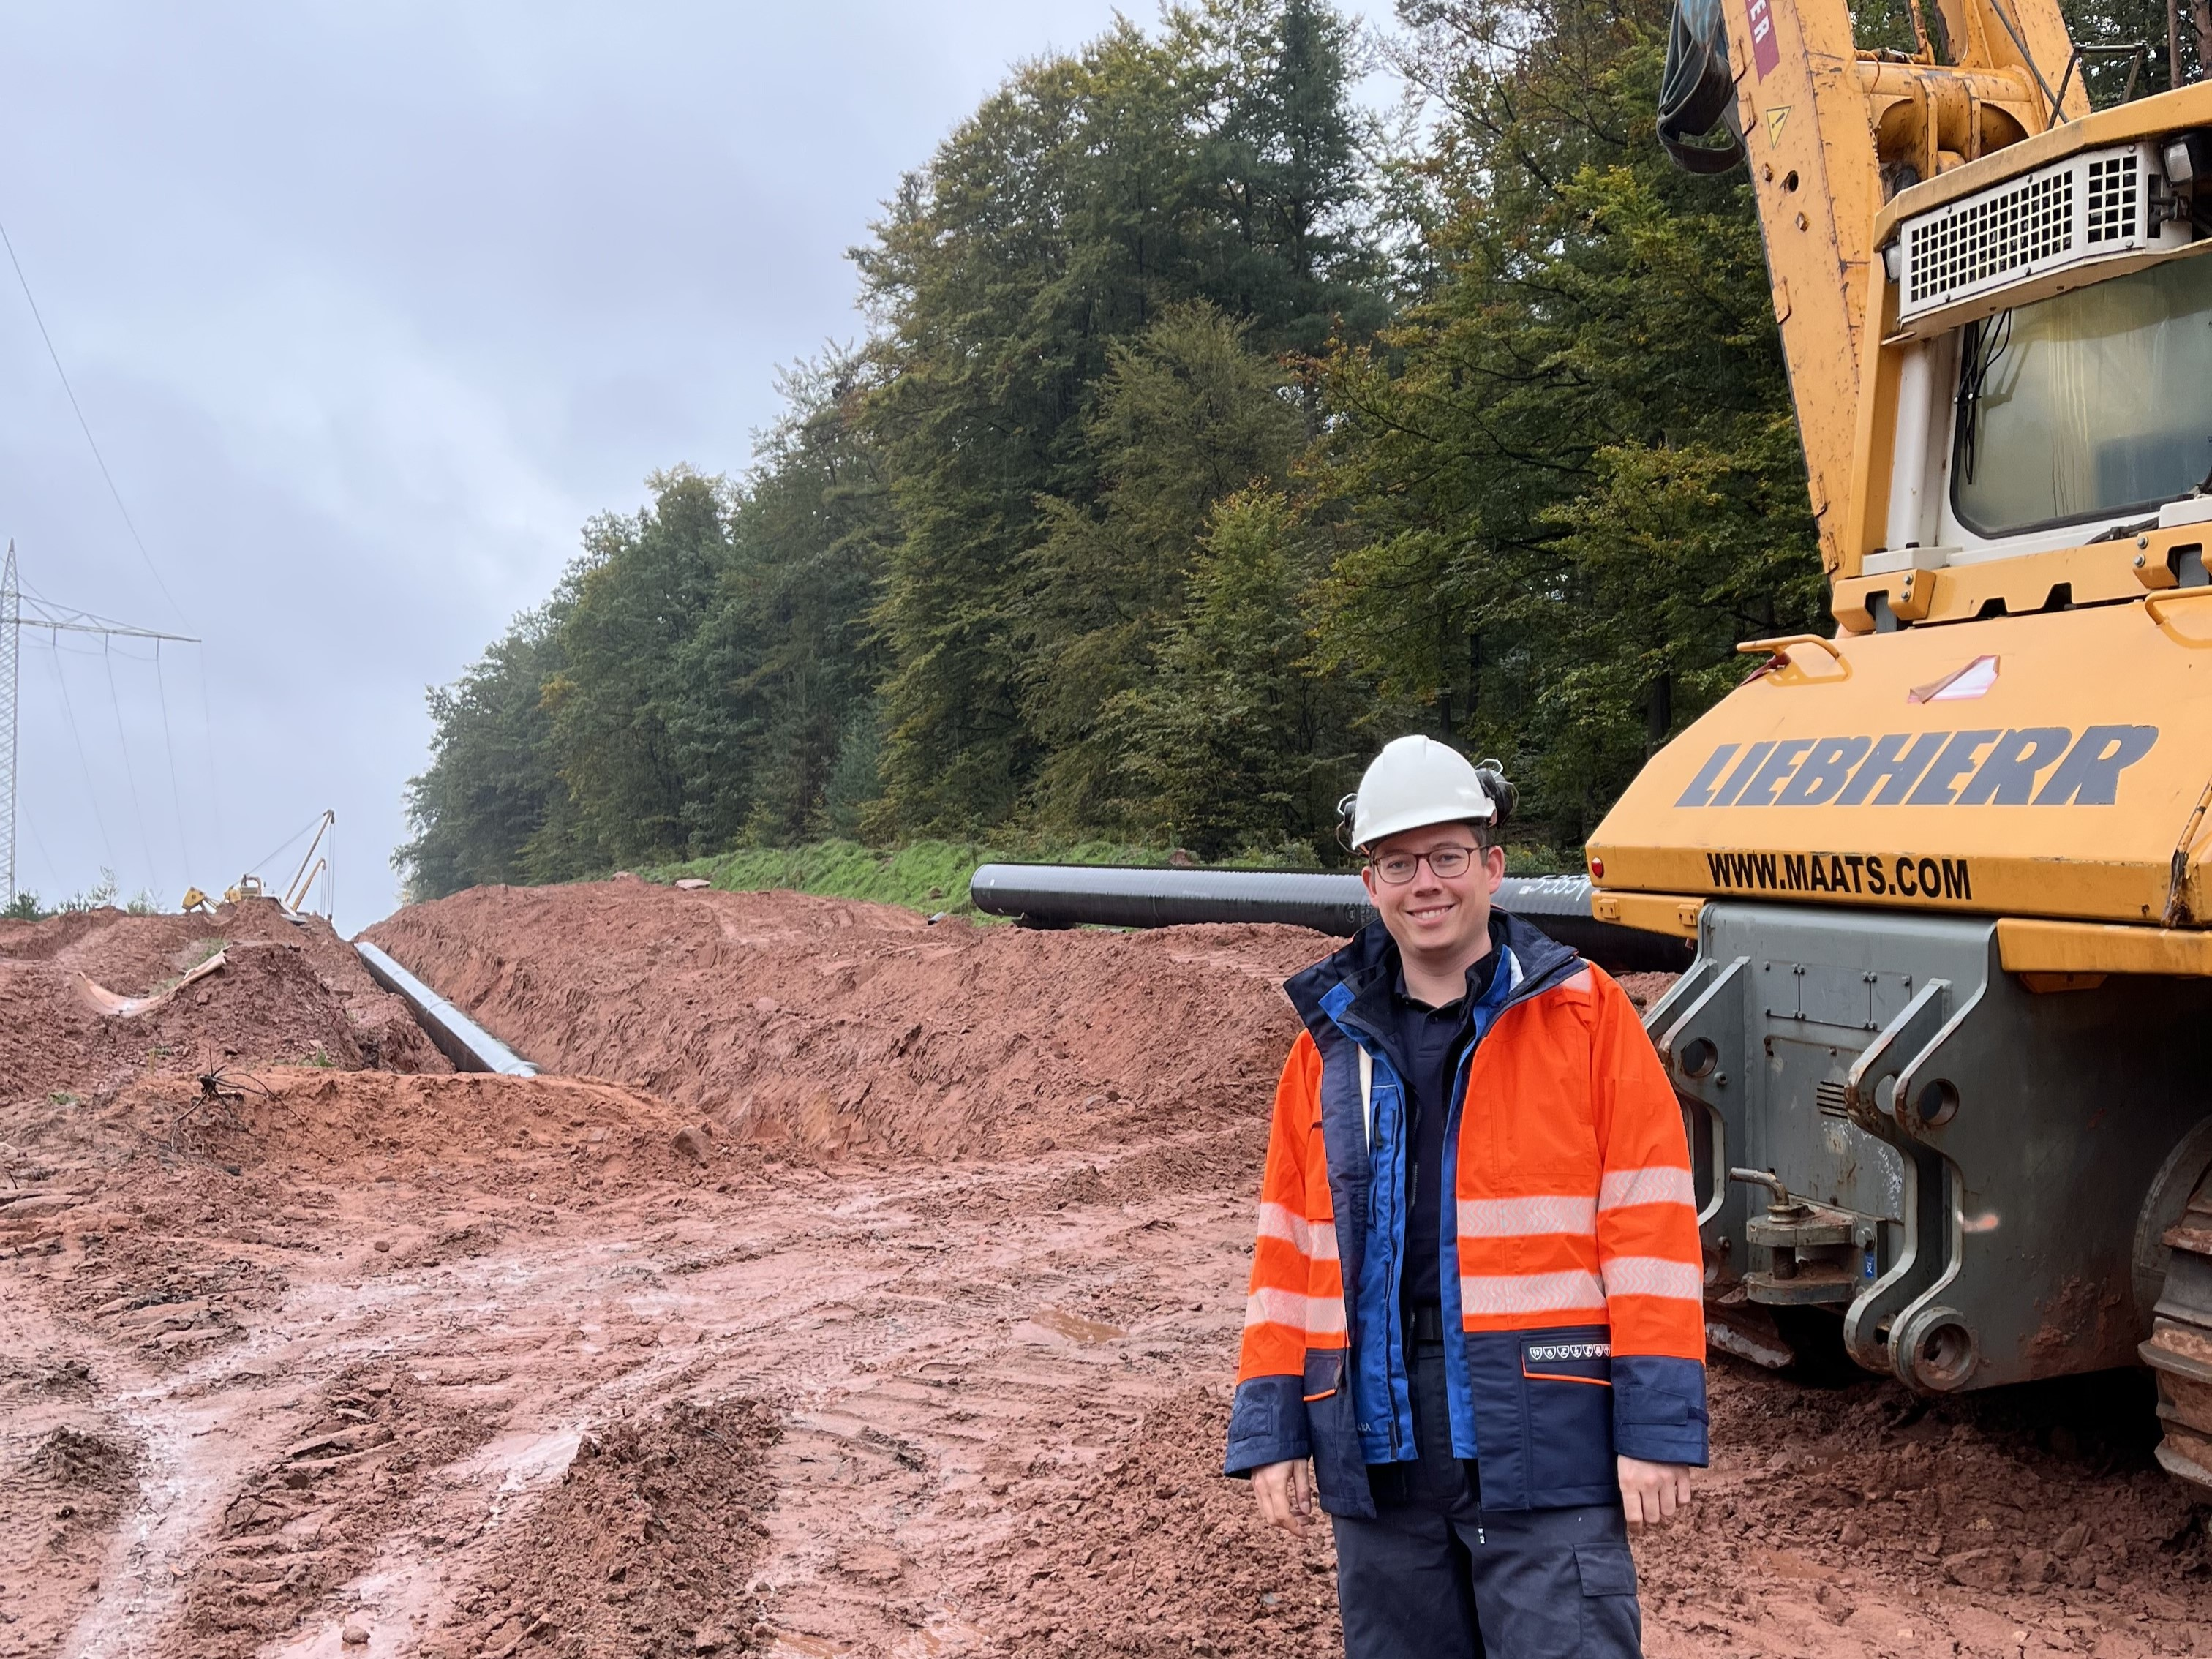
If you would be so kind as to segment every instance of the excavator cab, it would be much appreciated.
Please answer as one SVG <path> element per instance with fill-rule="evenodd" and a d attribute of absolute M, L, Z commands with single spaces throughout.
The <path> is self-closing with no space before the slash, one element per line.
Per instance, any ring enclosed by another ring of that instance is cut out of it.
<path fill-rule="evenodd" d="M 1680 0 L 1672 27 L 1658 136 L 1679 162 L 1704 173 L 1747 167 L 1757 204 L 1831 594 L 1832 633 L 1747 642 L 1748 678 L 1656 755 L 1589 841 L 1596 915 L 1694 941 L 1696 962 L 1648 1017 L 1692 1132 L 1716 1346 L 1778 1364 L 1820 1328 L 1858 1364 L 1923 1392 L 1951 1392 L 2145 1361 L 2159 1372 L 2166 1468 L 2212 1488 L 2212 84 L 2092 108 L 2056 0 L 1949 0 L 1914 18 L 1916 52 L 1860 50 L 1843 0 Z"/>

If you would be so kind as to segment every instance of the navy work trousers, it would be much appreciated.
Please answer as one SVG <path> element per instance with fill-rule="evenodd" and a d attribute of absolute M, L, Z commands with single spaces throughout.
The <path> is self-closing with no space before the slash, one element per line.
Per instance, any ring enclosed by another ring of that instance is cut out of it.
<path fill-rule="evenodd" d="M 1346 1659 L 1641 1659 L 1640 1619 L 1633 1564 L 1621 1504 L 1521 1511 L 1486 1511 L 1480 1507 L 1472 1468 L 1451 1454 L 1443 1346 L 1424 1343 L 1414 1347 L 1410 1378 L 1419 1462 L 1369 1468 L 1378 1512 L 1374 1520 L 1333 1516 Z"/>

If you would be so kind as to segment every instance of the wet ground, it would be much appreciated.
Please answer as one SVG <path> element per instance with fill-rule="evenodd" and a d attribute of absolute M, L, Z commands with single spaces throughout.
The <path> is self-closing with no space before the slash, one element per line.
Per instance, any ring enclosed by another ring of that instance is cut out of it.
<path fill-rule="evenodd" d="M 1180 1112 L 1140 1064 L 1072 1046 L 1017 1089 L 1017 1062 L 1049 1031 L 990 1032 L 965 1068 L 943 1014 L 872 1005 L 923 1031 L 899 1052 L 855 1027 L 868 1010 L 781 998 L 795 1075 L 841 1033 L 861 1099 L 925 1117 L 963 1079 L 969 1101 L 1027 1101 L 988 1157 L 860 1155 L 849 1135 L 810 1138 L 796 1090 L 750 1109 L 629 1082 L 258 1067 L 214 1101 L 190 1078 L 144 1068 L 102 1097 L 19 1097 L 0 1108 L 0 1655 L 1324 1655 L 1337 1650 L 1328 1547 L 1261 1531 L 1244 1487 L 1217 1474 L 1263 1143 L 1266 1088 L 1239 1085 Z M 2155 1469 L 2140 1379 L 2114 1378 L 1944 1402 L 1929 1407 L 1888 1385 L 1815 1387 L 1729 1366 L 1714 1372 L 1716 1462 L 1686 1524 L 1639 1542 L 1650 1651 L 1726 1655 L 2212 1653 L 2204 1510 Z M 893 915 L 871 943 L 851 920 L 818 919 L 848 973 L 902 972 L 901 952 L 956 948 L 958 973 L 1027 977 L 1052 1018 L 1109 1022 L 1164 970 L 1163 937 L 909 934 Z M 654 969 L 616 951 L 602 970 L 649 1000 L 657 977 L 702 1011 L 750 1006 L 768 968 L 737 959 L 719 1000 L 708 966 Z M 1185 958 L 1245 953 L 1237 996 L 1255 1010 L 1285 941 L 1194 939 Z M 713 933 L 744 927 L 805 933 L 805 902 L 716 905 Z M 862 1124 L 871 1143 L 935 1133 L 893 1117 Z M 1222 1005 L 1223 1066 L 1249 1069 Z M 506 955 L 495 914 L 475 923 L 482 950 Z M 1071 960 L 1080 999 L 1055 999 L 1051 980 Z"/>

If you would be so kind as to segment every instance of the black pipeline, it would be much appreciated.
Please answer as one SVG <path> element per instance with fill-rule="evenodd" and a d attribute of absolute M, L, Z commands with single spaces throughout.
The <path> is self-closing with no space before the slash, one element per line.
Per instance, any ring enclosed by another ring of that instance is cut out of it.
<path fill-rule="evenodd" d="M 993 864 L 978 867 L 971 879 L 971 897 L 979 910 L 1041 928 L 1088 925 L 1149 927 L 1198 923 L 1264 922 L 1296 926 L 1345 937 L 1374 917 L 1358 876 L 1334 873 Z M 1681 971 L 1695 954 L 1691 942 L 1597 921 L 1591 915 L 1591 884 L 1581 875 L 1506 878 L 1495 902 L 1599 964 L 1615 971 Z"/>

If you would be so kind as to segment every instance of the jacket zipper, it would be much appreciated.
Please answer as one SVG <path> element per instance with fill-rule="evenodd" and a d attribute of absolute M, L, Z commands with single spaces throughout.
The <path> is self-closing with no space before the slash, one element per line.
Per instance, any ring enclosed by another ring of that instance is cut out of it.
<path fill-rule="evenodd" d="M 1394 1462 L 1401 1461 L 1403 1451 L 1396 1401 L 1398 1382 L 1403 1378 L 1411 1385 L 1402 1358 L 1403 1336 L 1397 1320 L 1385 1320 L 1383 1339 L 1386 1360 L 1385 1384 L 1388 1395 L 1389 1442 Z M 1393 1243 L 1389 1267 L 1389 1306 L 1396 1308 L 1402 1286 L 1404 1224 L 1402 1216 L 1390 1232 Z M 1355 1043 L 1372 1054 L 1384 1047 L 1379 1035 L 1347 1018 L 1337 1022 L 1352 1035 Z M 1395 1149 L 1401 1154 L 1405 1135 L 1406 1092 L 1404 1080 L 1398 1078 L 1393 1063 L 1389 1069 L 1397 1091 L 1399 1104 Z M 1374 1178 L 1374 1137 L 1370 1121 L 1369 1135 L 1370 1207 L 1381 1183 Z M 1389 1063 L 1386 1052 L 1377 1056 Z M 1371 1102 L 1362 1104 L 1371 1112 Z"/>
<path fill-rule="evenodd" d="M 1403 1378 L 1410 1390 L 1410 1374 L 1403 1360 L 1401 1322 L 1395 1318 L 1385 1320 L 1386 1385 L 1389 1391 L 1389 1437 L 1394 1462 L 1400 1461 L 1405 1448 L 1400 1437 L 1396 1397 L 1397 1382 Z M 1528 976 L 1510 988 L 1506 999 L 1496 1009 L 1486 1029 L 1493 1029 L 1506 1012 L 1550 987 L 1554 976 Z M 1464 1092 L 1474 1054 L 1486 1031 L 1480 1029 L 1461 1060 L 1447 1118 L 1447 1138 L 1464 1104 Z M 1392 1231 L 1394 1244 L 1389 1264 L 1389 1307 L 1396 1309 L 1402 1289 L 1404 1216 Z M 1334 1020 L 1362 1049 L 1375 1045 L 1370 1054 L 1385 1047 L 1379 1035 L 1350 1017 L 1350 1009 Z M 1399 1145 L 1402 1150 L 1405 1137 L 1407 1106 L 1405 1081 L 1397 1078 L 1395 1065 L 1390 1068 L 1399 1092 Z M 1369 1136 L 1370 1206 L 1374 1189 L 1372 1131 Z M 1517 964 L 1508 946 L 1506 958 L 1497 969 L 1504 973 Z M 1453 1267 L 1440 1243 L 1439 1273 Z M 1347 1359 L 1355 1359 L 1347 1341 Z M 1401 1202 L 1406 1200 L 1401 1182 Z"/>
<path fill-rule="evenodd" d="M 1486 1025 L 1476 1021 L 1474 1034 L 1457 1065 L 1452 1091 L 1448 1095 L 1445 1133 L 1447 1146 L 1456 1146 L 1464 1120 L 1473 1061 L 1481 1042 L 1510 1009 L 1538 994 L 1554 980 L 1549 975 L 1540 982 L 1534 976 L 1527 976 L 1517 985 L 1509 986 L 1508 994 L 1492 1013 Z M 1453 1256 L 1457 1244 L 1455 1224 L 1448 1240 L 1440 1227 L 1439 1273 L 1457 1277 L 1457 1264 Z M 1506 959 L 1499 963 L 1497 971 L 1505 973 L 1518 965 L 1508 947 Z M 1451 1428 L 1451 1403 L 1448 1384 L 1446 1419 Z M 1446 1205 L 1455 1204 L 1452 1194 L 1439 1194 Z M 1448 1159 L 1447 1165 L 1456 1174 L 1456 1159 Z M 1529 1426 L 1523 1422 L 1523 1438 L 1527 1437 Z"/>

